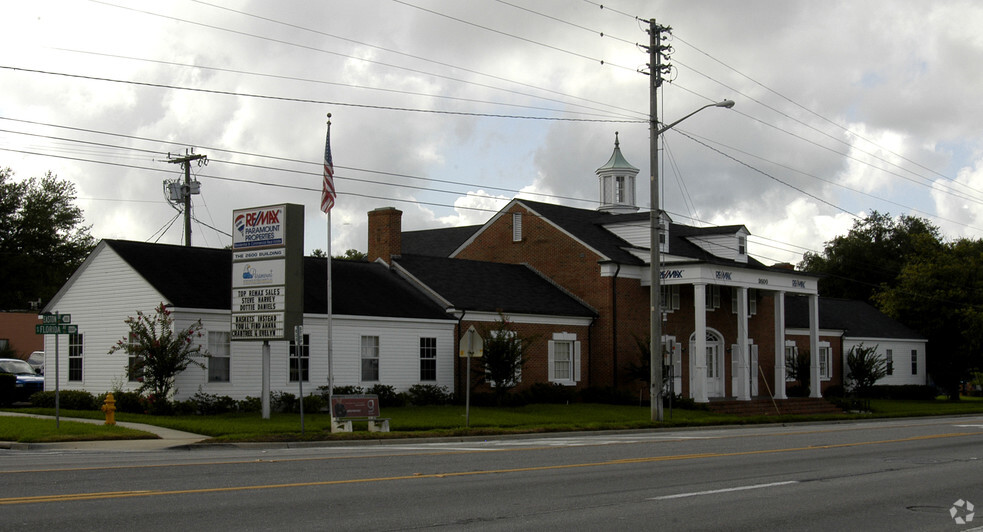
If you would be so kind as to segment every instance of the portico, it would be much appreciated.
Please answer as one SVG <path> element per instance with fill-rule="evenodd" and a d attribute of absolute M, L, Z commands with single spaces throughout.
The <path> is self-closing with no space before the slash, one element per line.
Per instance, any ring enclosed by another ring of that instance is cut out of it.
<path fill-rule="evenodd" d="M 812 382 L 819 383 L 819 354 L 818 297 L 816 278 L 807 274 L 779 268 L 758 268 L 700 262 L 670 262 L 661 267 L 661 282 L 667 295 L 663 298 L 664 350 L 675 370 L 677 390 L 683 389 L 682 383 L 687 382 L 687 396 L 702 404 L 715 397 L 731 397 L 748 402 L 755 395 L 772 393 L 775 399 L 787 399 L 786 390 L 784 303 L 786 295 L 801 295 L 809 298 L 810 364 Z M 685 287 L 692 287 L 692 320 L 687 325 L 680 303 L 691 299 L 679 295 L 690 293 Z M 810 397 L 821 397 L 821 388 L 817 385 L 810 390 Z M 644 273 L 641 280 L 643 286 L 652 286 Z M 668 332 L 684 332 L 683 339 Z M 768 377 L 763 369 L 769 366 L 773 368 Z M 685 359 L 686 376 L 680 375 Z M 731 302 L 721 310 L 721 300 Z M 767 386 L 767 391 L 759 388 L 759 382 Z"/>

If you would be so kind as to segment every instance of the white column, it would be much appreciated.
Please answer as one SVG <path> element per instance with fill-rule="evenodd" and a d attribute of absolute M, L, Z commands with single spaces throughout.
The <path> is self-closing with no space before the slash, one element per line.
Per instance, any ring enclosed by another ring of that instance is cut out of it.
<path fill-rule="evenodd" d="M 822 397 L 821 390 L 820 369 L 818 324 L 819 314 L 819 297 L 817 294 L 809 295 L 809 322 L 810 364 L 810 397 L 814 398 L 818 398 Z"/>
<path fill-rule="evenodd" d="M 695 312 L 694 327 L 694 342 L 690 349 L 690 365 L 693 369 L 691 396 L 696 403 L 707 403 L 708 399 L 706 387 L 707 383 L 706 348 L 706 284 L 694 284 L 694 308 Z"/>
<path fill-rule="evenodd" d="M 732 390 L 738 400 L 750 401 L 751 397 L 750 392 L 750 358 L 748 350 L 748 289 L 744 287 L 736 287 L 737 303 L 737 343 L 738 349 L 731 355 L 737 359 L 737 390 Z"/>
<path fill-rule="evenodd" d="M 787 399 L 786 390 L 785 344 L 785 291 L 778 291 L 774 293 L 775 300 L 774 305 L 775 318 L 774 323 L 775 361 L 774 365 L 775 399 Z"/>

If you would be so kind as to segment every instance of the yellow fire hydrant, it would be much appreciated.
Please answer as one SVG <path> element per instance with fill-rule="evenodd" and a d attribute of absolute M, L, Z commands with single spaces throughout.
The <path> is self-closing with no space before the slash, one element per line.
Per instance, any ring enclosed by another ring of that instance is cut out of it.
<path fill-rule="evenodd" d="M 115 412 L 116 410 L 114 397 L 112 393 L 108 393 L 106 397 L 103 405 L 100 409 L 105 413 L 106 417 L 105 425 L 115 425 Z"/>

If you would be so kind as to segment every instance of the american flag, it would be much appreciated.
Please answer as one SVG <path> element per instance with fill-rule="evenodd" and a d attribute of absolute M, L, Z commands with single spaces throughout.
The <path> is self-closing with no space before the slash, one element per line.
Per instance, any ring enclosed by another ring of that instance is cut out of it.
<path fill-rule="evenodd" d="M 323 188 L 321 198 L 321 210 L 326 213 L 329 212 L 334 205 L 336 196 L 336 192 L 333 177 L 333 165 L 330 147 L 330 122 L 328 123 L 325 146 L 323 169 Z"/>

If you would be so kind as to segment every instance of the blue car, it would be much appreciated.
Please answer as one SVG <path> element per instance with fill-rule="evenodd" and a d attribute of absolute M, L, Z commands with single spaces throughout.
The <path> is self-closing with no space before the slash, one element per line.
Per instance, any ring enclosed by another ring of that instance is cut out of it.
<path fill-rule="evenodd" d="M 44 377 L 37 374 L 34 368 L 25 361 L 18 359 L 8 359 L 4 358 L 0 360 L 0 373 L 13 374 L 16 378 L 15 390 L 11 399 L 14 401 L 27 401 L 34 392 L 42 391 L 44 386 Z"/>

